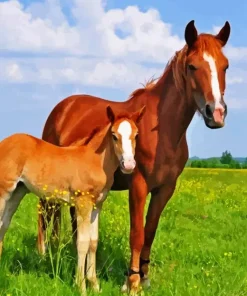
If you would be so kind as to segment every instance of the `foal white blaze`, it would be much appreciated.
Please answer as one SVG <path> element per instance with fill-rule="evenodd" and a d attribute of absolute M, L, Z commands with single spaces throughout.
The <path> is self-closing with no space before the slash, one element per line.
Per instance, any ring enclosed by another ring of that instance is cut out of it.
<path fill-rule="evenodd" d="M 132 142 L 130 137 L 131 137 L 133 131 L 131 125 L 129 121 L 125 120 L 120 123 L 117 132 L 118 130 L 118 134 L 121 136 L 122 146 L 122 152 L 123 150 L 121 164 L 122 165 L 124 170 L 133 170 L 135 167 L 136 163 L 134 159 L 134 156 Z"/>
<path fill-rule="evenodd" d="M 211 84 L 212 92 L 214 100 L 213 109 L 213 115 L 215 122 L 219 122 L 219 123 L 223 122 L 224 107 L 223 107 L 221 103 L 221 99 L 222 95 L 221 94 L 219 82 L 217 69 L 216 65 L 215 60 L 212 56 L 205 52 L 204 51 L 203 58 L 209 65 L 211 76 Z"/>

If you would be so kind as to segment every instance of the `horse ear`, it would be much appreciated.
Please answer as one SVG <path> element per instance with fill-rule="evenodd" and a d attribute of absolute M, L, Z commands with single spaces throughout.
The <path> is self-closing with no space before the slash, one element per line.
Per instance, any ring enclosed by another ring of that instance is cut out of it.
<path fill-rule="evenodd" d="M 107 110 L 107 114 L 108 118 L 112 124 L 115 120 L 115 115 L 111 107 L 108 105 L 106 109 Z"/>
<path fill-rule="evenodd" d="M 90 139 L 87 141 L 86 145 L 90 147 L 93 151 L 97 152 L 97 150 L 99 150 L 101 146 L 102 145 L 108 131 L 111 126 L 111 122 L 109 123 L 101 129 L 99 131 L 99 128 L 96 129 L 94 133 L 93 131 L 91 138 L 89 135 Z"/>
<path fill-rule="evenodd" d="M 140 122 L 142 118 L 145 113 L 146 109 L 146 105 L 144 105 L 140 110 L 134 113 L 133 114 L 131 117 L 131 118 L 135 123 L 139 123 Z"/>
<path fill-rule="evenodd" d="M 215 36 L 216 38 L 216 39 L 220 40 L 220 41 L 222 45 L 222 47 L 224 47 L 228 40 L 230 35 L 230 31 L 231 31 L 230 25 L 228 21 L 226 21 L 224 26 L 221 29 L 219 33 Z"/>
<path fill-rule="evenodd" d="M 185 29 L 185 32 L 184 37 L 185 35 L 185 40 L 188 46 L 191 47 L 192 47 L 194 43 L 197 39 L 198 35 L 197 29 L 196 29 L 194 24 L 194 20 L 191 20 L 187 25 Z"/>

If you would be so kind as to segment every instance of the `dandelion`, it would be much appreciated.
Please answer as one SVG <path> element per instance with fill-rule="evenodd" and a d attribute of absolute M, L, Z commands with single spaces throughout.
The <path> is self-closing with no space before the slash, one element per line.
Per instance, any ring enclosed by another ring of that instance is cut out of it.
<path fill-rule="evenodd" d="M 74 198 L 75 197 L 71 196 L 71 200 L 74 200 Z"/>
<path fill-rule="evenodd" d="M 39 204 L 37 204 L 37 208 L 41 208 L 41 205 Z"/>
<path fill-rule="evenodd" d="M 51 209 L 51 206 L 49 206 L 48 209 Z"/>
<path fill-rule="evenodd" d="M 78 193 L 79 192 L 75 191 L 75 195 L 78 195 Z"/>
<path fill-rule="evenodd" d="M 82 191 L 78 190 L 76 190 L 80 193 Z"/>
<path fill-rule="evenodd" d="M 38 211 L 38 214 L 42 214 L 42 211 Z"/>
<path fill-rule="evenodd" d="M 66 191 L 61 192 L 64 194 L 62 195 L 65 195 L 69 192 Z"/>
<path fill-rule="evenodd" d="M 64 206 L 67 206 L 69 204 L 65 203 L 64 202 Z"/>
<path fill-rule="evenodd" d="M 53 190 L 55 191 L 53 192 L 58 193 L 58 190 L 56 189 Z"/>
<path fill-rule="evenodd" d="M 55 205 L 52 205 L 53 210 L 55 207 Z"/>
<path fill-rule="evenodd" d="M 50 199 L 47 195 L 46 200 L 48 201 Z"/>
<path fill-rule="evenodd" d="M 80 194 L 85 195 L 85 193 L 83 192 Z"/>
<path fill-rule="evenodd" d="M 74 202 L 73 204 L 72 202 L 71 206 L 75 206 Z"/>
<path fill-rule="evenodd" d="M 86 194 L 89 195 L 90 194 L 87 190 Z"/>

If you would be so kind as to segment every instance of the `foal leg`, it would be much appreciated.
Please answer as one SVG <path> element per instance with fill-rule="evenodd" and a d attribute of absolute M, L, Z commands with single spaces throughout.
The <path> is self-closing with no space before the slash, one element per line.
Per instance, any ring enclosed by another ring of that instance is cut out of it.
<path fill-rule="evenodd" d="M 170 198 L 172 196 L 176 186 L 176 182 L 172 183 L 174 184 L 164 185 L 152 194 L 150 202 L 146 219 L 145 232 L 145 236 L 144 245 L 142 249 L 140 261 L 140 265 L 141 283 L 143 287 L 150 287 L 150 282 L 148 276 L 150 257 L 151 248 L 155 235 L 158 225 L 161 214 Z"/>
<path fill-rule="evenodd" d="M 44 255 L 46 251 L 47 247 L 47 226 L 48 228 L 50 221 L 51 223 L 52 216 L 54 213 L 54 220 L 53 227 L 52 231 L 53 237 L 57 239 L 59 235 L 59 231 L 61 219 L 61 210 L 59 205 L 55 203 L 52 203 L 52 204 L 45 200 L 40 199 L 39 203 L 38 224 L 38 232 L 37 247 L 40 254 Z"/>
<path fill-rule="evenodd" d="M 87 257 L 87 278 L 90 283 L 93 290 L 97 292 L 101 291 L 100 290 L 96 274 L 96 253 L 98 244 L 99 218 L 102 207 L 102 204 L 98 204 L 96 209 L 93 210 L 91 217 L 91 221 L 90 240 L 89 251 Z"/>
<path fill-rule="evenodd" d="M 8 228 L 14 213 L 15 213 L 23 197 L 29 192 L 25 185 L 21 184 L 17 184 L 16 188 L 10 193 L 5 190 L 1 189 L 0 192 L 0 258 L 2 252 L 4 236 Z"/>
<path fill-rule="evenodd" d="M 86 295 L 85 269 L 86 256 L 89 249 L 90 239 L 90 224 L 91 214 L 93 209 L 93 205 L 92 200 L 87 197 L 79 197 L 76 201 L 77 227 L 77 242 L 78 262 L 76 274 L 76 283 L 80 289 L 82 294 Z"/>

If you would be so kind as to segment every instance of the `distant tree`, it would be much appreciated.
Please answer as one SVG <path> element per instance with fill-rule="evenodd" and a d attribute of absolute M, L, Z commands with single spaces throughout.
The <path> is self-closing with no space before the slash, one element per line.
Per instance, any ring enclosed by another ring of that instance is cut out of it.
<path fill-rule="evenodd" d="M 241 166 L 239 162 L 235 160 L 232 160 L 229 166 L 230 168 L 235 169 L 241 169 Z"/>
<path fill-rule="evenodd" d="M 226 151 L 222 153 L 222 155 L 220 159 L 220 162 L 223 164 L 228 164 L 230 165 L 232 163 L 233 159 L 232 155 L 231 154 L 231 153 L 226 150 Z"/>
<path fill-rule="evenodd" d="M 247 169 L 247 156 L 246 158 L 243 164 L 242 163 L 242 168 L 245 169 Z"/>
<path fill-rule="evenodd" d="M 200 160 L 193 160 L 191 163 L 191 167 L 196 168 L 201 168 L 202 166 L 202 164 Z"/>
<path fill-rule="evenodd" d="M 209 166 L 209 164 L 207 160 L 202 160 L 201 162 L 202 168 L 208 168 Z"/>

